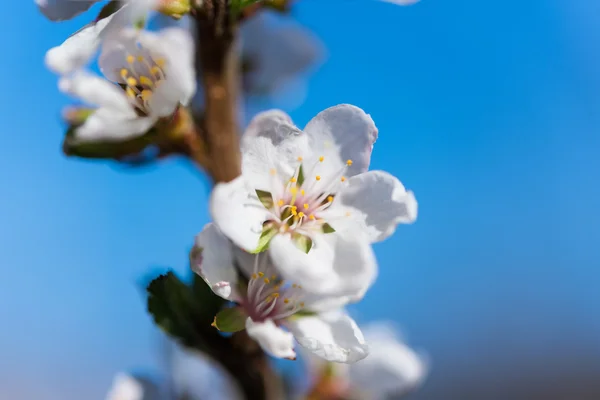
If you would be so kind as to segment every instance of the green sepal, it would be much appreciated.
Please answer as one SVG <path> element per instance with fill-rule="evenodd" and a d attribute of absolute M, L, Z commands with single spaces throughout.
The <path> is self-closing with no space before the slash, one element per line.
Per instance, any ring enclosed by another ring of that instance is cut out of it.
<path fill-rule="evenodd" d="M 326 223 L 324 225 L 323 223 L 322 230 L 324 234 L 326 234 L 335 232 L 335 230 L 330 224 Z"/>
<path fill-rule="evenodd" d="M 263 229 L 263 231 L 260 236 L 258 245 L 256 249 L 249 253 L 256 254 L 261 253 L 267 249 L 272 238 L 278 233 L 278 229 L 272 225 L 266 225 Z"/>
<path fill-rule="evenodd" d="M 305 180 L 304 171 L 303 173 L 303 168 L 302 163 L 299 168 L 299 171 L 297 181 L 297 185 L 301 187 Z"/>
<path fill-rule="evenodd" d="M 295 234 L 293 236 L 292 234 L 292 239 L 297 248 L 298 248 L 305 253 L 308 253 L 312 247 L 313 242 L 311 238 L 305 235 Z"/>
<path fill-rule="evenodd" d="M 267 191 L 257 190 L 256 189 L 256 193 L 259 199 L 265 208 L 270 209 L 274 206 L 274 201 L 271 193 Z"/>
<path fill-rule="evenodd" d="M 232 333 L 240 331 L 245 329 L 245 324 L 247 317 L 246 312 L 240 307 L 232 307 L 223 309 L 217 313 L 211 325 L 220 331 Z"/>

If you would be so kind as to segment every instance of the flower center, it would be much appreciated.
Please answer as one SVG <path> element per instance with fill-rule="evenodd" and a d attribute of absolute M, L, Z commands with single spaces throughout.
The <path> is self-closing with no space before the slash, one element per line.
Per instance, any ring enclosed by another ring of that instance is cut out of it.
<path fill-rule="evenodd" d="M 248 315 L 254 322 L 261 322 L 265 320 L 270 319 L 276 322 L 286 318 L 300 311 L 305 305 L 302 300 L 303 296 L 303 290 L 300 285 L 287 283 L 275 274 L 268 275 L 267 273 L 258 271 L 258 260 L 260 256 L 257 255 L 255 259 L 255 272 L 251 275 L 248 285 L 245 299 L 243 299 L 242 304 Z"/>
<path fill-rule="evenodd" d="M 284 187 L 277 198 L 271 197 L 272 201 L 264 205 L 272 211 L 273 218 L 268 222 L 276 224 L 280 232 L 291 232 L 309 236 L 311 232 L 318 231 L 325 233 L 333 232 L 333 228 L 327 223 L 326 219 L 331 219 L 331 215 L 326 213 L 335 201 L 335 194 L 339 189 L 339 185 L 346 181 L 344 174 L 348 167 L 352 165 L 352 160 L 347 160 L 343 167 L 336 171 L 329 171 L 321 166 L 325 161 L 325 157 L 321 155 L 315 163 L 305 170 L 300 156 L 298 160 L 300 163 L 291 176 L 283 176 L 275 169 L 271 169 L 270 173 L 274 180 L 283 180 Z"/>
<path fill-rule="evenodd" d="M 137 54 L 128 54 L 125 58 L 124 66 L 119 71 L 120 83 L 126 92 L 128 98 L 132 104 L 141 115 L 147 115 L 151 113 L 151 107 L 150 102 L 156 89 L 163 83 L 166 78 L 165 72 L 166 60 L 160 56 L 155 58 L 148 53 L 142 50 Z"/>

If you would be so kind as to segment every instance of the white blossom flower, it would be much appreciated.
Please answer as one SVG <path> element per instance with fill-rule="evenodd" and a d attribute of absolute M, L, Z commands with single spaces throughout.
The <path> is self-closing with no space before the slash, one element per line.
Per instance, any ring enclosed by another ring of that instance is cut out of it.
<path fill-rule="evenodd" d="M 53 21 L 61 21 L 70 19 L 88 10 L 92 5 L 101 0 L 35 0 L 36 4 L 42 13 L 49 19 Z"/>
<path fill-rule="evenodd" d="M 242 42 L 242 58 L 245 68 L 243 79 L 245 90 L 251 94 L 274 94 L 285 89 L 287 85 L 298 79 L 300 74 L 315 68 L 324 55 L 323 45 L 319 41 L 311 32 L 296 23 L 290 17 L 282 17 L 279 12 L 261 11 L 244 22 L 240 30 L 240 35 Z"/>
<path fill-rule="evenodd" d="M 239 305 L 236 309 L 238 322 L 261 346 L 265 351 L 275 357 L 282 358 L 295 359 L 294 339 L 308 351 L 325 360 L 344 363 L 353 363 L 367 356 L 369 348 L 355 322 L 339 308 L 348 302 L 348 297 L 322 296 L 315 296 L 304 291 L 301 285 L 287 282 L 280 278 L 267 254 L 251 255 L 233 246 L 214 224 L 208 224 L 196 239 L 195 248 L 191 256 L 193 270 L 203 278 L 216 294 Z M 215 322 L 219 329 L 218 315 Z"/>
<path fill-rule="evenodd" d="M 311 373 L 316 380 L 318 390 L 323 388 L 334 391 L 338 395 L 342 396 L 347 392 L 360 393 L 360 398 L 367 400 L 384 400 L 405 395 L 419 387 L 428 373 L 428 363 L 425 357 L 415 352 L 402 341 L 389 323 L 378 322 L 370 324 L 364 329 L 364 335 L 369 344 L 370 355 L 363 360 L 351 365 L 329 364 L 307 352 L 303 352 L 302 355 L 309 367 Z M 327 384 L 323 386 L 322 378 Z"/>
<path fill-rule="evenodd" d="M 125 374 L 120 374 L 115 377 L 112 387 L 107 395 L 106 400 L 144 400 L 144 389 L 142 384 L 132 376 Z"/>
<path fill-rule="evenodd" d="M 107 80 L 86 72 L 79 71 L 61 78 L 59 86 L 62 91 L 98 107 L 96 111 L 80 126 L 76 127 L 74 133 L 75 140 L 83 141 L 104 140 L 120 140 L 143 134 L 161 118 L 171 116 L 180 104 L 187 105 L 195 92 L 196 84 L 193 62 L 193 42 L 188 31 L 172 27 L 156 33 L 131 29 L 123 29 L 115 36 L 104 42 L 99 61 L 100 67 Z"/>
<path fill-rule="evenodd" d="M 58 74 L 63 75 L 71 73 L 85 66 L 97 52 L 102 42 L 112 37 L 119 36 L 122 29 L 129 29 L 137 22 L 146 18 L 150 10 L 154 8 L 159 0 L 126 0 L 127 4 L 110 16 L 89 24 L 72 35 L 60 45 L 51 49 L 46 53 L 45 62 L 48 68 Z M 63 0 L 48 0 L 47 4 L 54 4 L 61 10 L 78 8 L 77 4 L 91 3 L 87 1 Z M 36 0 L 40 2 L 45 0 Z"/>
<path fill-rule="evenodd" d="M 356 300 L 362 297 L 375 278 L 377 271 L 376 263 L 370 243 L 383 240 L 394 232 L 398 223 L 413 223 L 417 214 L 417 204 L 412 192 L 406 190 L 399 180 L 384 171 L 368 171 L 372 148 L 377 136 L 377 130 L 371 118 L 360 109 L 350 105 L 339 105 L 323 111 L 310 121 L 303 132 L 294 126 L 287 115 L 279 111 L 264 112 L 255 117 L 242 138 L 242 175 L 230 182 L 216 185 L 212 194 L 210 208 L 215 222 L 223 233 L 246 251 L 259 252 L 266 248 L 284 278 L 294 280 L 311 292 L 350 295 Z"/>

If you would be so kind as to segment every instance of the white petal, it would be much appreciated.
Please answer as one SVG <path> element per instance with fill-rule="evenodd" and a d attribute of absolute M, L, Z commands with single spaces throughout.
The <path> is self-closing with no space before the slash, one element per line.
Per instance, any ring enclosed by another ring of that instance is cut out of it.
<path fill-rule="evenodd" d="M 104 79 L 92 74 L 80 71 L 69 76 L 62 77 L 59 82 L 59 89 L 64 93 L 71 95 L 80 99 L 85 103 L 101 107 L 112 109 L 122 114 L 128 114 L 132 116 L 136 116 L 134 111 L 126 96 L 125 92 L 115 85 Z"/>
<path fill-rule="evenodd" d="M 232 300 L 237 297 L 235 290 L 235 285 L 239 279 L 233 263 L 233 259 L 232 246 L 228 239 L 223 235 L 213 223 L 209 223 L 204 228 L 196 237 L 195 244 L 192 254 L 196 254 L 199 256 L 192 260 L 192 270 L 202 277 L 212 289 L 214 293 L 226 299 Z"/>
<path fill-rule="evenodd" d="M 115 377 L 112 388 L 107 395 L 106 400 L 142 400 L 144 395 L 143 385 L 130 375 L 120 374 Z"/>
<path fill-rule="evenodd" d="M 276 326 L 271 319 L 263 322 L 254 322 L 250 317 L 246 321 L 246 328 L 248 335 L 258 342 L 265 352 L 276 358 L 282 358 L 295 359 L 296 355 L 294 348 L 293 335 Z"/>
<path fill-rule="evenodd" d="M 369 348 L 360 330 L 354 321 L 348 315 L 343 312 L 338 311 L 309 317 L 301 317 L 289 320 L 286 324 L 299 344 L 317 356 L 331 362 L 346 363 L 354 363 L 366 357 L 369 353 Z"/>
<path fill-rule="evenodd" d="M 269 248 L 269 252 L 275 265 L 282 274 L 286 280 L 300 284 L 307 292 L 325 296 L 348 296 L 353 301 L 360 299 L 375 280 L 377 273 L 377 264 L 371 247 L 367 240 L 359 234 L 347 233 L 343 236 L 335 233 L 316 235 L 313 239 L 313 248 L 306 254 L 295 246 L 288 235 L 278 235 L 273 238 Z"/>
<path fill-rule="evenodd" d="M 52 48 L 46 53 L 45 60 L 47 67 L 56 73 L 64 75 L 76 70 L 86 65 L 97 51 L 101 41 L 100 36 L 111 20 L 121 12 L 121 10 L 110 16 L 85 27 L 71 36 L 59 46 Z"/>
<path fill-rule="evenodd" d="M 194 41 L 188 30 L 177 28 L 168 28 L 160 31 L 158 39 L 160 44 L 160 48 L 169 61 L 169 75 L 167 79 L 172 81 L 178 92 L 178 98 L 182 105 L 187 106 L 196 92 L 196 87 L 197 83 L 194 62 L 195 48 Z"/>
<path fill-rule="evenodd" d="M 336 149 L 342 162 L 352 159 L 352 164 L 348 169 L 345 175 L 352 176 L 368 170 L 373 145 L 377 139 L 378 131 L 371 117 L 358 107 L 346 104 L 342 104 L 327 109 L 321 112 L 308 123 L 304 130 L 309 137 L 313 151 L 317 153 L 327 150 L 332 147 Z"/>
<path fill-rule="evenodd" d="M 266 220 L 268 215 L 267 211 L 258 200 L 253 200 L 256 195 L 248 190 L 243 177 L 239 177 L 228 183 L 220 183 L 215 186 L 211 195 L 210 204 L 211 214 L 216 224 L 223 233 L 236 244 L 247 251 L 254 251 L 258 245 L 259 239 L 263 228 L 263 224 Z"/>
<path fill-rule="evenodd" d="M 386 398 L 386 396 L 399 396 L 414 389 L 421 384 L 427 373 L 428 367 L 424 359 L 399 340 L 389 327 L 378 325 L 371 325 L 366 328 L 364 332 L 370 346 L 370 354 L 366 359 L 351 366 L 349 372 L 349 378 L 354 384 L 377 398 Z"/>
<path fill-rule="evenodd" d="M 276 196 L 283 188 L 284 184 L 292 175 L 301 158 L 306 154 L 308 146 L 306 134 L 293 125 L 288 115 L 278 110 L 272 110 L 258 114 L 253 118 L 243 136 L 241 145 L 243 154 L 242 163 L 242 170 L 245 177 L 256 189 L 269 191 Z M 277 176 L 271 175 L 275 170 Z"/>
<path fill-rule="evenodd" d="M 61 21 L 70 19 L 81 13 L 85 12 L 88 9 L 95 3 L 101 0 L 35 0 L 41 12 L 49 19 L 53 21 Z"/>
<path fill-rule="evenodd" d="M 354 220 L 360 223 L 372 242 L 380 241 L 391 235 L 399 223 L 411 223 L 415 221 L 417 216 L 417 203 L 413 193 L 406 190 L 400 181 L 392 175 L 382 171 L 370 171 L 350 178 L 347 182 L 347 186 L 338 194 L 338 198 L 342 205 L 356 209 L 361 216 Z M 336 223 L 332 222 L 332 226 L 337 229 Z"/>
<path fill-rule="evenodd" d="M 85 120 L 84 124 L 75 129 L 75 139 L 80 142 L 113 141 L 120 141 L 130 139 L 144 134 L 156 123 L 156 119 L 147 117 L 141 117 L 126 115 L 111 108 L 99 108 Z"/>

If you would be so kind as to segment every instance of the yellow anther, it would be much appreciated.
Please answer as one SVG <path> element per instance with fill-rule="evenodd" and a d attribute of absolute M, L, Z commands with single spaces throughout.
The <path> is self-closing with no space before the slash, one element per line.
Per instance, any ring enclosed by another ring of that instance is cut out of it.
<path fill-rule="evenodd" d="M 293 289 L 294 288 L 297 288 L 297 284 L 292 284 Z"/>
<path fill-rule="evenodd" d="M 305 210 L 309 208 L 309 204 L 305 203 L 304 202 L 303 207 Z"/>
<path fill-rule="evenodd" d="M 284 205 L 284 201 L 280 199 L 278 202 L 278 206 L 280 207 Z"/>
<path fill-rule="evenodd" d="M 264 273 L 262 272 L 258 272 L 259 277 L 261 277 L 261 279 L 264 275 Z"/>
<path fill-rule="evenodd" d="M 268 278 L 264 278 L 264 280 L 263 280 L 265 284 L 269 284 L 270 283 L 270 279 Z"/>
<path fill-rule="evenodd" d="M 140 76 L 140 82 L 142 85 L 149 86 L 153 86 L 154 84 L 153 80 L 145 76 Z"/>
<path fill-rule="evenodd" d="M 291 177 L 293 178 L 290 178 L 290 182 L 294 183 L 298 181 L 297 180 L 295 177 Z"/>
<path fill-rule="evenodd" d="M 299 218 L 302 218 L 306 215 L 302 212 L 299 212 L 298 215 Z"/>
<path fill-rule="evenodd" d="M 347 166 L 351 166 L 353 163 L 354 162 L 350 159 L 349 158 L 346 162 Z"/>
<path fill-rule="evenodd" d="M 141 94 L 142 99 L 145 101 L 149 100 L 152 96 L 152 94 L 153 94 L 151 90 L 146 89 L 142 91 Z"/>
<path fill-rule="evenodd" d="M 126 79 L 127 76 L 129 71 L 127 69 L 123 68 L 122 70 L 121 68 L 120 74 L 123 79 Z"/>
<path fill-rule="evenodd" d="M 305 191 L 303 188 L 300 193 L 301 193 L 302 197 L 303 196 L 305 195 Z"/>
<path fill-rule="evenodd" d="M 137 61 L 139 62 L 143 62 L 145 58 L 141 55 L 138 55 L 137 57 Z"/>
<path fill-rule="evenodd" d="M 126 93 L 128 97 L 135 98 L 137 96 L 135 92 L 131 87 L 127 87 L 126 89 Z"/>
<path fill-rule="evenodd" d="M 301 302 L 299 303 L 300 307 L 304 307 L 305 305 L 305 303 L 303 302 Z"/>
<path fill-rule="evenodd" d="M 275 174 L 276 176 L 277 171 L 275 170 L 277 169 L 271 168 L 269 171 L 270 174 L 274 176 Z"/>
<path fill-rule="evenodd" d="M 291 301 L 287 298 L 285 298 L 284 301 L 285 304 L 287 304 Z"/>
<path fill-rule="evenodd" d="M 292 209 L 291 212 L 292 215 L 295 216 L 298 214 L 296 210 Z"/>
<path fill-rule="evenodd" d="M 253 273 L 251 277 L 253 278 L 251 279 L 257 279 L 258 277 L 259 276 L 255 273 Z"/>
<path fill-rule="evenodd" d="M 348 217 L 352 215 L 351 214 L 348 210 L 345 214 L 347 218 Z"/>
<path fill-rule="evenodd" d="M 319 162 L 323 162 L 324 160 L 324 156 L 320 156 L 319 158 Z"/>
<path fill-rule="evenodd" d="M 160 75 L 162 71 L 161 70 L 158 66 L 153 66 L 150 70 L 151 74 L 156 75 Z"/>
<path fill-rule="evenodd" d="M 165 66 L 166 62 L 167 61 L 163 58 L 159 58 L 155 60 L 156 64 L 157 65 L 161 68 L 163 68 Z"/>
<path fill-rule="evenodd" d="M 344 182 L 346 179 L 343 175 L 341 178 L 341 182 Z"/>
<path fill-rule="evenodd" d="M 291 207 L 292 211 L 297 211 L 297 206 L 293 206 Z"/>
<path fill-rule="evenodd" d="M 126 58 L 127 63 L 132 64 L 135 62 L 135 57 L 132 55 L 128 55 Z"/>
<path fill-rule="evenodd" d="M 270 279 L 273 280 L 277 279 L 276 278 L 276 275 L 272 275 Z"/>
<path fill-rule="evenodd" d="M 297 286 L 299 287 L 297 288 L 302 289 L 302 286 L 300 285 Z"/>
<path fill-rule="evenodd" d="M 128 78 L 126 82 L 127 82 L 127 85 L 132 86 L 137 86 L 137 80 L 135 78 L 131 77 L 129 78 Z"/>
<path fill-rule="evenodd" d="M 319 175 L 317 175 L 316 178 L 317 181 L 320 181 L 321 180 L 321 176 Z"/>
<path fill-rule="evenodd" d="M 276 292 L 271 295 L 275 298 L 279 298 L 280 294 Z"/>
<path fill-rule="evenodd" d="M 297 160 L 298 161 L 300 162 L 304 160 L 303 159 L 302 157 L 298 157 Z"/>
<path fill-rule="evenodd" d="M 309 217 L 310 220 L 315 220 L 315 216 L 312 214 L 310 214 Z"/>
<path fill-rule="evenodd" d="M 294 195 L 296 195 L 298 191 L 298 190 L 297 186 L 294 186 L 290 187 L 290 192 Z"/>
<path fill-rule="evenodd" d="M 329 196 L 328 195 L 327 200 L 329 203 L 333 202 L 333 198 L 334 200 L 333 196 Z"/>

